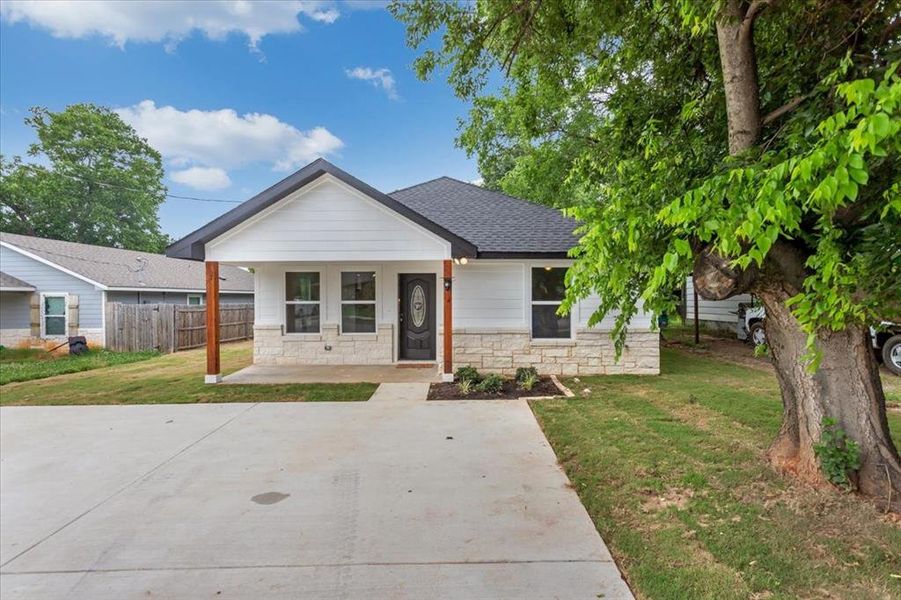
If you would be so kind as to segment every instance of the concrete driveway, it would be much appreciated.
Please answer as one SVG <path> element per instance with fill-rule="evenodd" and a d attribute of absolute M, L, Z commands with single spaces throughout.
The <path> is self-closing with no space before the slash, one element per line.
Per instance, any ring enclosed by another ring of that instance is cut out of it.
<path fill-rule="evenodd" d="M 365 403 L 251 404 L 2 408 L 0 414 L 0 595 L 4 599 L 238 598 L 632 598 L 525 402 L 518 401 L 426 402 L 369 402 Z"/>

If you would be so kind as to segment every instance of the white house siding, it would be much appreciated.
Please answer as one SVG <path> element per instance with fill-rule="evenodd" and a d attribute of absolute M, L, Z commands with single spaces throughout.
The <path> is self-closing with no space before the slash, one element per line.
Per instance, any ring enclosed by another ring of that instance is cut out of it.
<path fill-rule="evenodd" d="M 752 302 L 752 296 L 748 294 L 743 294 L 721 301 L 715 301 L 707 300 L 699 296 L 698 301 L 698 310 L 699 320 L 709 326 L 721 329 L 739 330 L 738 308 L 740 303 L 748 304 Z M 692 277 L 686 279 L 685 291 L 686 319 L 690 321 L 694 319 L 694 290 Z"/>
<path fill-rule="evenodd" d="M 406 261 L 402 262 L 276 263 L 255 265 L 255 362 L 259 364 L 389 364 L 397 360 L 397 286 L 399 273 L 434 273 L 436 277 L 436 324 L 438 331 L 436 358 L 440 362 L 442 351 L 442 266 L 440 261 Z M 573 312 L 573 339 L 555 340 L 532 340 L 530 331 L 531 317 L 531 267 L 566 266 L 568 261 L 474 260 L 465 265 L 455 265 L 453 285 L 454 366 L 471 365 L 486 371 L 512 373 L 518 366 L 536 366 L 541 372 L 566 375 L 616 373 L 636 373 L 651 374 L 659 372 L 659 335 L 650 330 L 650 316 L 641 313 L 632 320 L 624 354 L 619 362 L 615 361 L 613 345 L 609 335 L 613 320 L 607 317 L 595 328 L 587 329 L 587 320 L 598 304 L 597 298 L 582 301 Z M 340 272 L 373 269 L 378 282 L 376 304 L 377 334 L 339 334 L 340 308 Z M 321 279 L 321 314 L 322 330 L 320 334 L 283 334 L 285 317 L 285 273 L 293 271 L 319 271 Z"/>
<path fill-rule="evenodd" d="M 8 248 L 0 246 L 0 270 L 30 284 L 36 288 L 38 293 L 65 293 L 78 296 L 78 333 L 97 343 L 102 343 L 102 291 L 91 284 Z M 17 304 L 13 303 L 12 308 L 8 310 L 4 301 L 0 306 L 0 313 L 4 313 L 2 318 L 3 326 L 0 330 L 0 343 L 7 345 L 14 345 L 22 342 L 21 335 L 23 330 L 30 334 L 30 312 L 22 313 Z"/>
<path fill-rule="evenodd" d="M 531 274 L 533 268 L 569 266 L 570 260 L 479 260 L 455 267 L 454 296 L 454 361 L 456 366 L 469 365 L 485 371 L 511 374 L 520 366 L 535 366 L 541 373 L 565 375 L 623 373 L 654 374 L 659 373 L 659 335 L 650 330 L 651 316 L 642 312 L 631 320 L 624 355 L 616 362 L 613 343 L 610 337 L 615 313 L 608 314 L 597 326 L 588 329 L 587 322 L 600 303 L 597 297 L 586 298 L 575 306 L 571 315 L 572 339 L 531 339 Z"/>
<path fill-rule="evenodd" d="M 450 257 L 450 244 L 446 241 L 331 176 L 326 176 L 292 194 L 206 245 L 206 259 L 248 265 L 259 262 L 328 261 L 359 261 L 426 260 Z"/>

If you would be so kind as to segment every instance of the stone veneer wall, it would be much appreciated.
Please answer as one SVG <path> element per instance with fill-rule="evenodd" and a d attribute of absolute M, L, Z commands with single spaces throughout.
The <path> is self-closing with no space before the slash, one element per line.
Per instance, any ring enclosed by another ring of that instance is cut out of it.
<path fill-rule="evenodd" d="M 296 334 L 282 335 L 281 326 L 259 325 L 254 326 L 254 363 L 265 365 L 288 365 L 321 364 L 330 365 L 357 364 L 392 364 L 394 352 L 394 330 L 391 324 L 380 324 L 375 334 L 361 334 L 339 335 L 338 325 L 323 325 L 321 334 Z M 326 350 L 325 346 L 330 346 L 332 350 Z"/>
<path fill-rule="evenodd" d="M 575 340 L 531 340 L 528 332 L 503 332 L 459 330 L 454 332 L 455 368 L 459 366 L 472 366 L 482 371 L 512 375 L 519 366 L 534 366 L 540 373 L 568 376 L 606 374 L 659 374 L 659 332 L 630 332 L 627 336 L 625 348 L 619 362 L 615 361 L 615 349 L 609 332 L 578 330 Z"/>
<path fill-rule="evenodd" d="M 614 360 L 615 352 L 609 332 L 579 330 L 575 340 L 531 340 L 528 332 L 480 330 L 455 330 L 454 335 L 454 366 L 472 366 L 482 371 L 512 375 L 520 366 L 535 366 L 540 373 L 566 376 L 604 374 L 659 374 L 659 334 L 655 332 L 629 332 L 624 351 L 618 362 Z M 280 326 L 258 325 L 254 327 L 254 363 L 263 365 L 344 364 L 394 364 L 394 330 L 391 324 L 381 324 L 376 334 L 339 335 L 337 325 L 324 325 L 321 335 L 282 335 Z M 436 363 L 441 364 L 443 343 L 438 338 Z M 325 350 L 326 345 L 332 346 L 330 351 Z"/>

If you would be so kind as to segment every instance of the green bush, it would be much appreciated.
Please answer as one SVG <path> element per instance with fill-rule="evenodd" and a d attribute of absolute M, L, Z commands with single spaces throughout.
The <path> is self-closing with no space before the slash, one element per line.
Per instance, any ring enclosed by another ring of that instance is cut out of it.
<path fill-rule="evenodd" d="M 503 388 L 504 380 L 499 374 L 488 374 L 475 386 L 476 390 L 486 393 L 500 393 Z"/>
<path fill-rule="evenodd" d="M 814 445 L 814 452 L 828 481 L 838 486 L 846 488 L 852 486 L 848 474 L 860 468 L 860 452 L 858 444 L 849 438 L 845 432 L 837 424 L 835 419 L 827 417 L 822 420 L 823 432 L 819 443 Z"/>
<path fill-rule="evenodd" d="M 518 384 L 521 389 L 525 391 L 529 391 L 533 389 L 534 385 L 538 383 L 539 379 L 539 375 L 535 372 L 529 372 L 524 374 L 522 378 L 517 378 Z"/>
<path fill-rule="evenodd" d="M 526 379 L 532 379 L 533 381 L 537 381 L 539 377 L 537 370 L 533 365 L 529 367 L 520 367 L 516 369 L 515 376 L 515 381 L 521 385 Z"/>
<path fill-rule="evenodd" d="M 468 395 L 472 390 L 474 385 L 472 381 L 468 379 L 461 379 L 457 385 L 459 392 L 463 395 Z"/>
<path fill-rule="evenodd" d="M 476 369 L 470 366 L 462 366 L 457 369 L 455 373 L 456 379 L 461 382 L 464 381 L 468 381 L 475 385 L 482 380 L 482 377 Z"/>

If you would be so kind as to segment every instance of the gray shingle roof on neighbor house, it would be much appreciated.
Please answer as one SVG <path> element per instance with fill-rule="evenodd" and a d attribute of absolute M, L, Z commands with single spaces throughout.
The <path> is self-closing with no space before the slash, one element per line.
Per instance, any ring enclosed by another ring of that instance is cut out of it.
<path fill-rule="evenodd" d="M 306 185 L 326 174 L 333 176 L 408 219 L 450 242 L 453 256 L 493 258 L 536 257 L 565 257 L 568 250 L 576 245 L 577 239 L 572 233 L 577 223 L 552 208 L 509 196 L 447 177 L 443 177 L 388 194 L 384 194 L 327 161 L 320 158 L 169 246 L 166 252 L 168 256 L 204 261 L 205 244 Z"/>
<path fill-rule="evenodd" d="M 19 291 L 34 290 L 35 287 L 24 281 L 0 271 L 0 291 L 13 290 Z"/>
<path fill-rule="evenodd" d="M 205 289 L 205 269 L 203 263 L 167 257 L 163 255 L 6 233 L 0 233 L 0 241 L 109 288 L 118 288 L 198 291 Z M 220 292 L 253 292 L 253 275 L 245 270 L 220 264 Z"/>
<path fill-rule="evenodd" d="M 577 244 L 577 238 L 572 233 L 577 224 L 575 220 L 566 217 L 558 210 L 510 196 L 448 177 L 441 177 L 430 181 L 392 192 L 390 196 L 421 215 L 476 245 L 480 256 L 523 254 L 551 255 L 565 253 Z"/>

